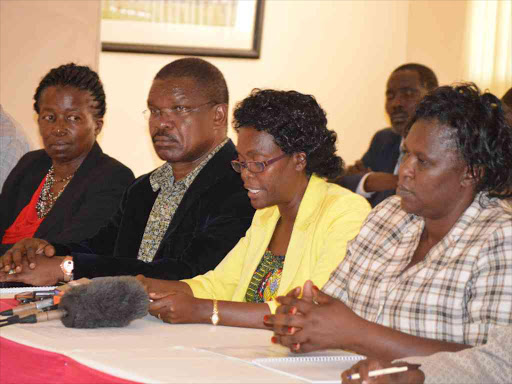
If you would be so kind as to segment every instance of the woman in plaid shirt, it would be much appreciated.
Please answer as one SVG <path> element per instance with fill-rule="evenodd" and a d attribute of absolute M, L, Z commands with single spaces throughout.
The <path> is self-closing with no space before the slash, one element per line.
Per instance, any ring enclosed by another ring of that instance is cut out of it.
<path fill-rule="evenodd" d="M 500 101 L 489 93 L 481 94 L 474 84 L 440 87 L 425 97 L 417 109 L 404 142 L 405 155 L 400 168 L 397 195 L 389 198 L 371 212 L 357 237 L 348 245 L 346 258 L 333 273 L 321 292 L 309 283 L 304 286 L 302 299 L 298 299 L 300 287 L 277 300 L 282 304 L 271 319 L 275 334 L 273 340 L 300 352 L 331 348 L 341 348 L 389 360 L 409 356 L 429 355 L 441 351 L 456 351 L 486 342 L 489 330 L 496 325 L 512 324 L 512 212 L 504 201 L 510 194 L 512 183 L 512 129 L 505 121 Z"/>

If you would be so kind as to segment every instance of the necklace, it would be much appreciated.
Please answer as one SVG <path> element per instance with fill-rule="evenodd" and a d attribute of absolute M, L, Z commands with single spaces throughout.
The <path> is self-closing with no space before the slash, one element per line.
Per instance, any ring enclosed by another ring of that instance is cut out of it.
<path fill-rule="evenodd" d="M 51 209 L 56 201 L 60 196 L 73 177 L 74 173 L 64 178 L 59 180 L 55 180 L 55 174 L 53 164 L 49 170 L 47 175 L 45 181 L 36 205 L 36 210 L 38 218 L 44 218 L 48 213 Z M 64 182 L 64 184 L 58 193 L 55 195 L 51 190 L 54 184 L 60 182 Z"/>

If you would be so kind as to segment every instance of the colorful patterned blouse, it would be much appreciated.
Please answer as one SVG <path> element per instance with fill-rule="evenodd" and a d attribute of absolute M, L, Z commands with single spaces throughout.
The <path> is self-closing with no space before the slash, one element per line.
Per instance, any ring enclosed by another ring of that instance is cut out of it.
<path fill-rule="evenodd" d="M 285 256 L 275 256 L 268 248 L 264 253 L 263 257 L 255 271 L 247 290 L 245 298 L 245 302 L 260 303 L 272 300 L 276 297 L 281 279 Z"/>

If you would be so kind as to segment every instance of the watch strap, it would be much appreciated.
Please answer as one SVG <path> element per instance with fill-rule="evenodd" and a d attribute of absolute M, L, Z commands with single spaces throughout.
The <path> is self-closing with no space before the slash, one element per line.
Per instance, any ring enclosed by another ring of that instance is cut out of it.
<path fill-rule="evenodd" d="M 213 325 L 217 325 L 218 324 L 220 320 L 218 308 L 218 303 L 216 299 L 213 299 L 213 308 L 212 315 L 210 318 L 211 322 Z"/>

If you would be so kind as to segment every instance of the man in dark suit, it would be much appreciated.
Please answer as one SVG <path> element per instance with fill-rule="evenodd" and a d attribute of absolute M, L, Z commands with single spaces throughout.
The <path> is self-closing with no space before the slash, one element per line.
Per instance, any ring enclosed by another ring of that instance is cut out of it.
<path fill-rule="evenodd" d="M 400 146 L 403 133 L 408 121 L 413 114 L 417 105 L 426 93 L 438 86 L 437 78 L 431 69 L 420 64 L 409 63 L 396 68 L 392 73 L 387 83 L 385 108 L 391 122 L 391 127 L 380 130 L 374 136 L 367 151 L 361 159 L 348 169 L 344 176 L 334 182 L 367 198 L 373 207 L 388 197 L 394 194 L 398 178 L 397 173 L 399 164 Z"/>
<path fill-rule="evenodd" d="M 145 112 L 156 152 L 166 163 L 152 172 L 138 178 L 125 192 L 118 211 L 107 225 L 91 238 L 78 244 L 51 244 L 39 239 L 28 239 L 18 243 L 0 259 L 4 267 L 0 281 L 19 281 L 37 285 L 66 281 L 72 278 L 140 274 L 150 277 L 175 280 L 193 277 L 214 268 L 244 235 L 251 223 L 254 212 L 240 177 L 232 169 L 230 163 L 237 155 L 234 145 L 227 136 L 228 89 L 222 73 L 212 64 L 197 58 L 187 58 L 172 62 L 161 69 L 154 79 L 148 98 L 148 108 Z M 15 274 L 7 275 L 6 270 L 12 266 L 11 257 L 16 263 Z"/>

